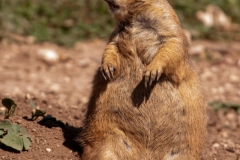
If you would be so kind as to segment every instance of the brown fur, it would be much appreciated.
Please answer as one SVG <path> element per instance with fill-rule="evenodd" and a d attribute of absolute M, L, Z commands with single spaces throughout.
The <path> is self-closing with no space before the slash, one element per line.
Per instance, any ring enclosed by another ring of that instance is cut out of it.
<path fill-rule="evenodd" d="M 205 108 L 202 98 L 201 87 L 196 74 L 192 68 L 187 55 L 189 46 L 178 19 L 175 13 L 166 0 L 107 0 L 118 25 L 110 38 L 103 55 L 102 65 L 94 77 L 92 95 L 89 101 L 85 124 L 80 138 L 84 149 L 82 156 L 83 160 L 199 160 L 199 154 L 203 144 L 205 133 Z"/>

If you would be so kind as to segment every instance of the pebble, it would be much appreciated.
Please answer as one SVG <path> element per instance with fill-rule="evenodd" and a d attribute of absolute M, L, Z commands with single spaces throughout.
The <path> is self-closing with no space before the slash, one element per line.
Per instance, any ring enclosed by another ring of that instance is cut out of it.
<path fill-rule="evenodd" d="M 234 74 L 232 74 L 232 76 L 231 74 L 229 78 L 231 82 L 239 82 L 240 80 L 239 76 L 238 76 Z"/>
<path fill-rule="evenodd" d="M 22 122 L 22 120 L 18 119 L 16 122 L 16 123 L 21 124 Z"/>
<path fill-rule="evenodd" d="M 218 72 L 219 70 L 219 68 L 214 66 L 210 68 L 212 72 Z"/>
<path fill-rule="evenodd" d="M 236 114 L 233 112 L 228 112 L 226 116 L 228 120 L 231 120 L 232 121 L 236 119 Z"/>
<path fill-rule="evenodd" d="M 84 59 L 80 59 L 78 62 L 78 65 L 81 67 L 85 67 L 89 66 L 90 63 L 91 65 L 91 60 L 88 58 L 82 58 Z"/>
<path fill-rule="evenodd" d="M 59 92 L 61 88 L 59 84 L 55 83 L 56 84 L 52 84 L 50 87 L 50 90 L 54 92 Z"/>
<path fill-rule="evenodd" d="M 4 107 L 0 107 L 0 112 L 5 112 L 6 108 Z"/>
<path fill-rule="evenodd" d="M 39 50 L 38 50 L 37 54 L 38 58 L 50 64 L 52 64 L 58 62 L 60 58 L 59 54 L 54 50 L 50 49 L 41 49 Z"/>
<path fill-rule="evenodd" d="M 226 62 L 231 65 L 232 64 L 234 64 L 235 60 L 231 58 L 229 58 L 229 57 L 225 59 Z"/>
<path fill-rule="evenodd" d="M 233 87 L 231 83 L 225 83 L 225 86 L 224 86 L 226 90 L 228 90 L 232 91 Z"/>
<path fill-rule="evenodd" d="M 228 140 L 227 143 L 224 144 L 224 149 L 230 152 L 234 152 L 235 146 L 234 142 L 233 142 L 230 140 Z"/>
<path fill-rule="evenodd" d="M 235 153 L 238 155 L 240 155 L 240 149 L 236 149 Z"/>
<path fill-rule="evenodd" d="M 86 104 L 88 102 L 88 98 L 86 97 L 81 97 L 80 100 L 83 104 Z"/>
<path fill-rule="evenodd" d="M 219 148 L 220 146 L 220 144 L 218 143 L 214 143 L 213 146 L 215 148 Z"/>
<path fill-rule="evenodd" d="M 25 97 L 28 101 L 29 100 L 31 99 L 31 95 L 29 93 L 25 95 Z"/>
<path fill-rule="evenodd" d="M 207 70 L 205 71 L 201 74 L 201 78 L 206 79 L 204 80 L 209 79 L 213 76 L 213 75 L 211 71 Z"/>
<path fill-rule="evenodd" d="M 222 137 L 227 138 L 229 137 L 228 133 L 225 131 L 223 131 L 220 133 Z"/>
<path fill-rule="evenodd" d="M 69 83 L 71 79 L 69 78 L 71 77 L 64 77 L 64 81 L 67 83 Z"/>
<path fill-rule="evenodd" d="M 193 46 L 192 46 L 190 50 L 190 54 L 195 55 L 203 53 L 205 50 L 205 46 L 200 44 L 197 45 Z"/>
<path fill-rule="evenodd" d="M 73 152 L 74 155 L 77 156 L 79 155 L 78 152 Z"/>
<path fill-rule="evenodd" d="M 46 150 L 48 153 L 52 151 L 50 148 L 46 148 Z"/>
<path fill-rule="evenodd" d="M 35 141 L 38 145 L 39 143 L 39 139 L 37 138 L 36 137 Z"/>

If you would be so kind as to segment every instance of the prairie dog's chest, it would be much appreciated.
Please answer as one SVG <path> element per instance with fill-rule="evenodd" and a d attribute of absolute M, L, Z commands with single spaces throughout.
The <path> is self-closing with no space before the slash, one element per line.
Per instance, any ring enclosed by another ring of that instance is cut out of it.
<path fill-rule="evenodd" d="M 155 55 L 160 47 L 162 42 L 162 38 L 161 37 L 154 28 L 146 27 L 142 24 L 137 24 L 130 27 L 127 27 L 119 33 L 118 43 L 119 49 L 122 53 L 126 54 L 132 54 L 137 56 L 141 59 L 144 64 L 146 64 L 150 63 L 152 59 Z"/>

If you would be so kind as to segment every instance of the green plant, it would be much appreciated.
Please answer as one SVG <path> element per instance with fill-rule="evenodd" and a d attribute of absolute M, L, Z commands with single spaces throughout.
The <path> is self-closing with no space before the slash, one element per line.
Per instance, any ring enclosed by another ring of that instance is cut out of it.
<path fill-rule="evenodd" d="M 17 150 L 20 151 L 24 149 L 27 150 L 29 150 L 31 144 L 31 140 L 29 135 L 25 128 L 22 127 L 17 124 L 13 124 L 9 121 L 7 120 L 5 120 L 0 123 L 0 142 L 5 145 L 12 148 Z"/>
<path fill-rule="evenodd" d="M 5 115 L 5 120 L 1 122 L 0 125 L 0 143 L 17 150 L 20 151 L 24 149 L 27 150 L 29 150 L 31 144 L 31 140 L 29 135 L 25 128 L 22 127 L 17 124 L 14 124 L 7 120 L 6 119 L 10 119 L 8 118 L 13 115 L 17 106 L 15 102 L 11 99 L 9 98 L 5 98 L 1 100 L 4 107 L 5 106 L 7 110 L 6 109 Z"/>
<path fill-rule="evenodd" d="M 5 106 L 7 110 L 6 109 L 5 116 L 4 118 L 7 119 L 14 114 L 15 110 L 17 106 L 13 100 L 9 98 L 6 98 L 2 99 L 2 103 L 4 107 Z"/>
<path fill-rule="evenodd" d="M 34 109 L 36 111 L 32 112 L 32 115 L 31 120 L 35 120 L 39 117 L 44 117 L 46 113 L 46 112 L 39 109 L 38 110 L 35 104 L 32 100 L 30 100 L 30 104 Z"/>
<path fill-rule="evenodd" d="M 235 103 L 225 102 L 217 101 L 215 101 L 208 104 L 213 107 L 215 111 L 219 111 L 219 110 L 223 109 L 227 110 L 225 109 L 231 109 L 235 110 L 239 115 L 240 113 L 240 105 Z"/>
<path fill-rule="evenodd" d="M 46 112 L 39 109 L 38 110 L 35 104 L 32 100 L 30 100 L 30 104 L 34 109 L 36 111 L 32 112 L 32 117 L 29 119 L 26 117 L 23 118 L 34 121 L 35 120 L 39 117 L 43 117 L 42 118 L 38 123 L 42 125 L 46 125 L 44 124 L 48 121 L 51 121 L 56 123 L 60 126 L 64 126 L 64 123 L 60 121 L 57 121 L 56 118 L 49 114 L 45 115 L 46 113 Z"/>

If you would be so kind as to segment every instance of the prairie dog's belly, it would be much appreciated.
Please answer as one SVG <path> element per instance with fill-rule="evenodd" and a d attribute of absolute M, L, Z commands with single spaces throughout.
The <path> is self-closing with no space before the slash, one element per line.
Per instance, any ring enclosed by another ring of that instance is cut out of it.
<path fill-rule="evenodd" d="M 107 99 L 104 97 L 100 99 L 106 99 L 106 103 L 102 101 L 102 107 L 110 107 L 105 110 L 108 114 L 108 118 L 110 118 L 115 126 L 120 129 L 124 132 L 126 136 L 141 142 L 146 145 L 153 143 L 156 139 L 160 138 L 163 144 L 170 141 L 169 138 L 174 137 L 178 134 L 184 132 L 184 106 L 178 91 L 170 82 L 166 81 L 162 81 L 158 83 L 152 88 L 145 88 L 143 81 L 136 81 L 133 76 L 129 78 L 122 79 L 122 81 L 117 81 L 109 83 L 107 89 L 103 95 L 106 94 Z M 112 90 L 111 91 L 112 95 L 108 94 L 108 90 Z M 181 137 L 179 137 L 177 141 L 181 141 Z M 133 81 L 139 82 L 134 84 Z"/>

